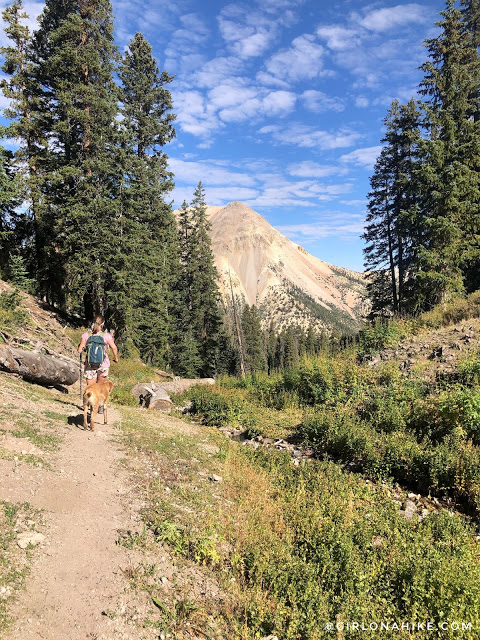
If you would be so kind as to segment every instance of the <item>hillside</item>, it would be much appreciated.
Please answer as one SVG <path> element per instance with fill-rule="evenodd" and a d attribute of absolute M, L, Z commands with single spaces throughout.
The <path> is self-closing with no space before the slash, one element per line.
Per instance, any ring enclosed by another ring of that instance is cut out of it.
<path fill-rule="evenodd" d="M 480 298 L 475 297 L 418 321 L 375 327 L 364 334 L 358 351 L 304 360 L 296 371 L 244 380 L 222 379 L 219 386 L 195 388 L 178 398 L 176 416 L 118 404 L 109 411 L 110 425 L 103 425 L 98 418 L 95 433 L 83 430 L 77 384 L 67 390 L 46 389 L 0 372 L 0 545 L 0 637 L 5 640 L 83 638 L 107 640 L 188 640 L 323 639 L 326 622 L 356 620 L 361 611 L 377 622 L 431 620 L 436 625 L 464 620 L 469 627 L 461 634 L 450 626 L 440 637 L 475 639 L 480 615 L 480 564 L 476 526 L 480 506 L 480 438 L 478 434 Z M 25 297 L 13 312 L 22 313 L 26 329 L 0 313 L 1 334 L 31 346 L 36 335 L 51 336 L 53 346 L 73 352 L 72 333 L 31 297 Z M 111 369 L 118 386 L 152 378 L 153 368 L 122 360 Z M 420 640 L 428 635 L 415 629 L 408 636 Z M 350 633 L 357 640 L 365 634 Z"/>
<path fill-rule="evenodd" d="M 363 275 L 359 273 L 331 265 L 309 254 L 305 249 L 291 241 L 274 228 L 259 214 L 241 202 L 232 202 L 224 207 L 207 207 L 212 226 L 211 237 L 223 297 L 228 305 L 231 300 L 231 289 L 243 302 L 260 308 L 265 326 L 272 320 L 280 327 L 292 324 L 303 326 L 312 324 L 319 328 L 337 327 L 342 330 L 351 330 L 359 327 L 361 316 L 365 309 L 364 295 L 365 291 Z"/>

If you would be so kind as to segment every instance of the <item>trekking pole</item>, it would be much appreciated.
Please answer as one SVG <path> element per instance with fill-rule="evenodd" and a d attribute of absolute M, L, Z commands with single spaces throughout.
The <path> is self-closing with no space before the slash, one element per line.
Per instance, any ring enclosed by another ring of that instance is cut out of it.
<path fill-rule="evenodd" d="M 79 356 L 79 362 L 80 380 L 80 405 L 82 402 L 82 353 L 80 353 Z"/>

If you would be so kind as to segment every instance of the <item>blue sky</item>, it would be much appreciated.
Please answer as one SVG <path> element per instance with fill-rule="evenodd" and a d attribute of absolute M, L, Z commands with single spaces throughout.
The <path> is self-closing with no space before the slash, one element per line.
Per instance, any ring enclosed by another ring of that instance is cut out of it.
<path fill-rule="evenodd" d="M 434 24 L 445 4 L 440 0 L 425 0 L 421 3 L 390 1 L 368 3 L 355 0 L 324 2 L 317 0 L 251 0 L 232 3 L 216 1 L 113 0 L 117 43 L 123 49 L 137 30 L 150 40 L 160 67 L 176 77 L 170 85 L 176 117 L 177 139 L 166 148 L 176 180 L 175 204 L 190 200 L 197 181 L 203 180 L 209 205 L 223 205 L 233 200 L 243 201 L 267 218 L 270 223 L 322 260 L 341 266 L 363 271 L 362 232 L 370 176 L 383 132 L 382 121 L 394 97 L 404 102 L 414 95 L 421 75 L 417 68 L 427 57 L 422 42 L 436 33 Z M 33 24 L 42 7 L 42 2 L 25 2 Z M 9 2 L 0 0 L 2 9 Z"/>

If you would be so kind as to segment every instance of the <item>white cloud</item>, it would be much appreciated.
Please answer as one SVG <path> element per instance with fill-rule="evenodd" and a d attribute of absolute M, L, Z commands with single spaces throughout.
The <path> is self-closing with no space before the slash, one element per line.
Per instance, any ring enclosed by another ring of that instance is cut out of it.
<path fill-rule="evenodd" d="M 230 4 L 223 8 L 217 19 L 221 35 L 227 46 L 231 50 L 238 56 L 244 59 L 261 55 L 269 48 L 277 36 L 278 28 L 278 22 L 257 11 L 252 11 L 251 7 Z"/>
<path fill-rule="evenodd" d="M 316 42 L 314 35 L 304 34 L 294 39 L 290 48 L 283 50 L 272 56 L 265 62 L 268 72 L 274 76 L 282 78 L 287 78 L 291 80 L 310 79 L 329 73 L 323 69 L 323 62 L 324 48 Z"/>
<path fill-rule="evenodd" d="M 412 23 L 424 22 L 429 19 L 430 11 L 425 7 L 419 4 L 412 3 L 408 4 L 398 5 L 394 7 L 374 10 L 368 13 L 364 18 L 360 20 L 359 24 L 367 29 L 377 32 L 381 32 L 403 26 Z"/>
<path fill-rule="evenodd" d="M 341 51 L 355 47 L 360 41 L 358 32 L 355 30 L 336 25 L 329 26 L 323 26 L 318 28 L 316 32 L 318 36 L 326 41 L 328 48 L 334 51 Z"/>
<path fill-rule="evenodd" d="M 211 108 L 209 108 L 208 104 L 202 93 L 193 90 L 191 91 L 181 91 L 173 92 L 173 97 L 174 109 L 177 114 L 177 122 L 183 131 L 199 137 L 208 138 L 223 125 Z"/>
<path fill-rule="evenodd" d="M 236 76 L 238 77 L 243 67 L 242 61 L 236 57 L 231 56 L 227 57 L 219 57 L 208 61 L 201 66 L 195 76 L 195 83 L 198 87 L 202 87 L 210 89 L 216 87 L 224 81 Z"/>
<path fill-rule="evenodd" d="M 201 48 L 207 41 L 209 34 L 209 30 L 200 18 L 196 14 L 190 13 L 180 17 L 182 27 L 173 31 L 171 38 L 165 50 L 165 67 L 171 72 L 181 72 L 184 74 L 198 69 L 205 61 L 205 56 L 201 52 Z"/>
<path fill-rule="evenodd" d="M 292 111 L 296 102 L 296 96 L 293 92 L 278 90 L 280 91 L 273 91 L 267 94 L 263 100 L 262 108 L 266 115 L 275 116 L 275 115 L 282 116 Z"/>
<path fill-rule="evenodd" d="M 323 92 L 315 90 L 307 90 L 302 93 L 300 97 L 304 103 L 305 107 L 311 111 L 318 113 L 329 111 L 343 112 L 345 108 L 343 101 L 339 98 L 329 96 Z"/>
<path fill-rule="evenodd" d="M 296 97 L 294 93 L 282 90 L 276 91 L 269 91 L 263 88 L 242 86 L 240 82 L 238 85 L 231 80 L 209 91 L 209 106 L 214 110 L 218 110 L 218 114 L 223 122 L 236 122 L 251 118 L 270 116 L 283 116 L 291 112 L 295 105 Z"/>
<path fill-rule="evenodd" d="M 301 242 L 307 244 L 314 241 L 334 236 L 346 237 L 354 235 L 358 236 L 363 232 L 364 228 L 363 216 L 345 214 L 342 216 L 325 216 L 316 222 L 290 225 L 281 225 L 276 228 L 295 242 Z"/>
<path fill-rule="evenodd" d="M 360 108 L 364 108 L 369 106 L 370 102 L 368 98 L 362 96 L 358 96 L 355 100 L 355 105 Z"/>
<path fill-rule="evenodd" d="M 209 187 L 208 175 L 202 182 L 205 189 L 207 205 L 219 206 L 224 205 L 234 200 L 245 201 L 256 197 L 258 193 L 255 189 L 251 189 L 243 187 L 232 186 L 226 187 Z M 197 183 L 192 183 L 192 185 L 186 186 L 176 187 L 172 194 L 173 199 L 175 204 L 179 206 L 184 200 L 190 202 Z"/>
<path fill-rule="evenodd" d="M 240 173 L 216 166 L 216 161 L 211 160 L 196 162 L 189 162 L 176 158 L 169 158 L 169 166 L 175 175 L 175 179 L 180 182 L 184 182 L 196 184 L 200 181 L 216 186 L 224 185 L 228 185 L 232 187 L 250 187 L 255 185 L 255 179 L 251 176 L 245 173 Z"/>
<path fill-rule="evenodd" d="M 271 86 L 288 89 L 289 88 L 289 84 L 283 80 L 275 77 L 265 72 L 261 71 L 257 73 L 256 78 L 257 82 L 262 85 Z"/>
<path fill-rule="evenodd" d="M 332 149 L 351 146 L 361 138 L 361 134 L 348 130 L 342 130 L 335 132 L 330 132 L 316 129 L 307 125 L 299 123 L 293 123 L 286 127 L 282 127 L 278 125 L 268 125 L 260 129 L 258 133 L 262 135 L 271 135 L 276 142 L 280 144 L 296 145 L 300 147 L 311 148 L 316 147 L 323 150 Z"/>
<path fill-rule="evenodd" d="M 302 177 L 321 178 L 340 173 L 340 168 L 334 166 L 322 165 L 312 161 L 303 161 L 299 163 L 289 165 L 288 169 L 288 173 L 293 176 Z"/>
<path fill-rule="evenodd" d="M 340 159 L 342 162 L 349 163 L 353 163 L 354 165 L 372 169 L 381 151 L 382 146 L 372 146 L 374 147 L 360 148 L 355 150 L 347 154 L 342 155 Z"/>

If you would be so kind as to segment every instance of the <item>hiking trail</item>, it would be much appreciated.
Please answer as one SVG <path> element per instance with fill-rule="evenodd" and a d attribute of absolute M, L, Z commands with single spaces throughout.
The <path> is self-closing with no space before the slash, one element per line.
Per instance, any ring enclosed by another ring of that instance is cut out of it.
<path fill-rule="evenodd" d="M 15 503 L 27 502 L 43 512 L 45 541 L 33 553 L 30 575 L 11 612 L 14 621 L 6 637 L 10 640 L 81 640 L 137 640 L 158 637 L 153 631 L 135 628 L 135 619 L 140 619 L 146 604 L 129 586 L 124 573 L 134 560 L 135 552 L 116 544 L 119 530 L 141 526 L 127 472 L 120 463 L 123 453 L 115 437 L 120 415 L 112 406 L 108 408 L 109 424 L 103 426 L 103 415 L 97 416 L 94 433 L 84 430 L 82 411 L 66 398 L 65 404 L 71 405 L 72 413 L 60 449 L 50 455 L 48 461 L 52 469 L 38 468 L 17 460 L 0 460 L 0 499 Z"/>

